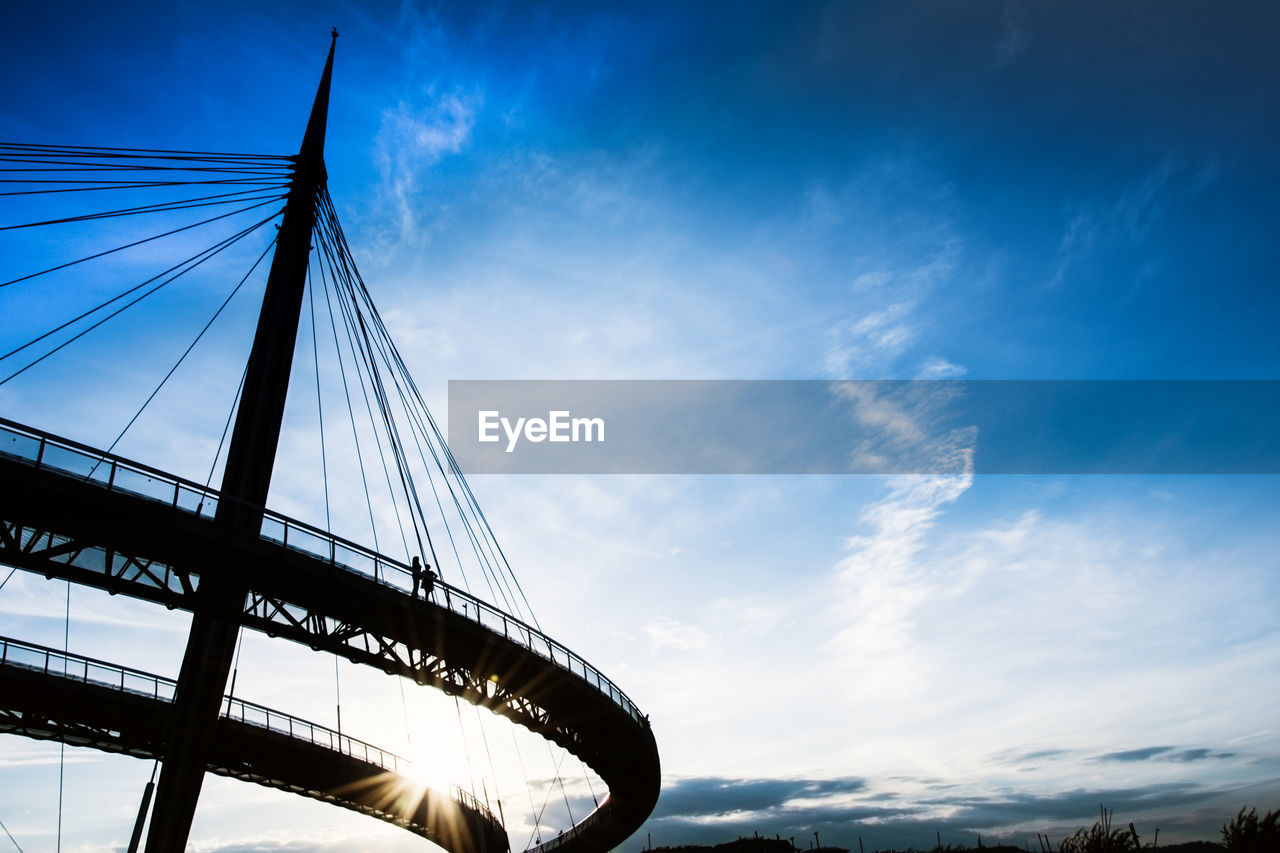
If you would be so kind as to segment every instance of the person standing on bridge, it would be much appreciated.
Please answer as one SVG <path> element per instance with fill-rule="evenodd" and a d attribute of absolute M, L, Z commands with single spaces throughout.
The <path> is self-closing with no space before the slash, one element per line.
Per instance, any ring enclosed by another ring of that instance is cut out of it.
<path fill-rule="evenodd" d="M 412 598 L 418 598 L 420 588 L 423 588 L 423 597 L 428 598 L 433 589 L 436 576 L 429 564 L 424 568 L 418 556 L 413 556 L 411 567 L 413 581 Z"/>

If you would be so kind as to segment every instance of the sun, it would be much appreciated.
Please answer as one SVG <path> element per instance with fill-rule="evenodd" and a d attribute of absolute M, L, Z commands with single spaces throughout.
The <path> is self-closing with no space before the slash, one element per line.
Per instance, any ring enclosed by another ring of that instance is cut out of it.
<path fill-rule="evenodd" d="M 416 746 L 408 751 L 407 757 L 409 762 L 406 766 L 399 768 L 402 775 L 414 782 L 438 792 L 447 794 L 454 788 L 471 789 L 471 774 L 465 758 L 453 744 L 428 744 L 420 747 Z"/>

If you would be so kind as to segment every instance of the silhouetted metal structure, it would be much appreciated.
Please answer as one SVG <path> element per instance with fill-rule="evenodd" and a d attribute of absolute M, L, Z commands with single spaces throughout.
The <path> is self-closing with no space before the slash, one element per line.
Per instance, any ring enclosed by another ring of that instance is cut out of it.
<path fill-rule="evenodd" d="M 273 257 L 224 472 L 222 494 L 230 499 L 219 504 L 216 521 L 228 541 L 256 536 L 261 524 L 260 508 L 266 504 L 277 449 L 305 285 L 318 192 L 326 177 L 323 154 L 331 76 L 337 35 L 335 31 L 296 162 Z M 146 850 L 150 853 L 164 853 L 185 847 L 203 779 L 205 759 L 234 656 L 239 620 L 229 616 L 241 610 L 247 591 L 246 580 L 233 570 L 210 578 L 198 590 L 204 605 L 195 610 L 180 674 Z"/>
<path fill-rule="evenodd" d="M 407 761 L 378 747 L 290 715 L 230 697 L 206 754 L 206 767 L 210 772 L 311 797 L 396 824 L 451 850 L 479 848 L 492 851 L 505 849 L 505 830 L 497 817 L 465 791 L 439 792 L 423 790 L 400 775 Z M 0 711 L 0 731 L 150 759 L 163 757 L 163 738 L 176 684 L 160 676 L 0 636 L 0 688 L 11 697 Z"/>
<path fill-rule="evenodd" d="M 435 582 L 425 599 L 413 594 L 410 566 L 266 509 L 303 295 L 318 197 L 326 178 L 323 149 L 334 48 L 331 44 L 290 185 L 220 491 L 0 418 L 0 561 L 22 569 L 187 610 L 194 614 L 184 660 L 176 682 L 0 637 L 0 730 L 163 760 L 146 850 L 165 853 L 185 847 L 205 771 L 251 780 L 371 813 L 430 838 L 455 853 L 500 853 L 508 846 L 501 826 L 486 809 L 464 795 L 425 794 L 417 805 L 393 806 L 373 792 L 373 785 L 408 785 L 380 750 L 289 716 L 258 708 L 268 721 L 246 719 L 246 706 L 223 697 L 240 626 L 293 640 L 434 687 L 495 711 L 581 757 L 609 786 L 609 795 L 584 821 L 533 850 L 604 851 L 620 843 L 639 827 L 655 806 L 660 782 L 657 748 L 646 716 L 599 670 L 534 627 L 444 582 Z M 300 738 L 273 729 L 270 716 L 285 720 L 325 737 Z M 47 666 L 50 655 L 87 673 L 77 680 Z M 150 691 L 125 689 L 130 680 L 152 685 Z"/>

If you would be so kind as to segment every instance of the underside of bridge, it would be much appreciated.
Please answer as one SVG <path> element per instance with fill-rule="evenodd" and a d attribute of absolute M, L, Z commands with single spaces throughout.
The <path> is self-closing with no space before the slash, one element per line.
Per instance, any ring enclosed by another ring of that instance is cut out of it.
<path fill-rule="evenodd" d="M 387 821 L 430 840 L 452 853 L 500 853 L 508 848 L 505 831 L 498 820 L 480 807 L 458 802 L 443 793 L 427 789 L 377 762 L 385 753 L 300 720 L 277 714 L 273 720 L 268 709 L 253 709 L 262 712 L 259 724 L 222 715 L 214 728 L 204 770 L 210 772 L 299 794 Z M 160 759 L 173 705 L 153 691 L 149 694 L 137 688 L 149 683 L 173 687 L 155 676 L 118 669 L 101 662 L 74 659 L 51 650 L 1 639 L 5 652 L 0 667 L 0 731 L 146 759 Z M 87 673 L 77 679 L 39 662 L 42 655 L 74 673 Z M 118 673 L 121 686 L 99 683 Z M 291 734 L 294 727 L 311 738 Z M 234 705 L 243 715 L 243 702 Z"/>
<path fill-rule="evenodd" d="M 612 849 L 635 831 L 655 806 L 661 778 L 656 743 L 647 721 L 621 691 L 558 644 L 516 619 L 493 623 L 478 600 L 441 582 L 428 601 L 408 594 L 404 567 L 399 567 L 401 585 L 368 576 L 314 554 L 252 534 L 232 537 L 201 507 L 226 498 L 175 478 L 172 501 L 135 494 L 106 482 L 124 478 L 104 474 L 103 482 L 67 475 L 33 463 L 40 450 L 14 452 L 17 435 L 52 443 L 32 429 L 4 422 L 0 434 L 15 437 L 0 445 L 0 478 L 13 487 L 0 491 L 0 563 L 189 611 L 206 605 L 199 588 L 217 576 L 248 589 L 243 609 L 217 612 L 221 618 L 435 687 L 504 716 L 572 752 L 600 775 L 611 791 L 599 808 L 569 832 L 541 846 L 545 849 L 596 851 Z M 99 451 L 63 442 L 90 458 Z M 169 477 L 156 470 L 153 480 Z"/>

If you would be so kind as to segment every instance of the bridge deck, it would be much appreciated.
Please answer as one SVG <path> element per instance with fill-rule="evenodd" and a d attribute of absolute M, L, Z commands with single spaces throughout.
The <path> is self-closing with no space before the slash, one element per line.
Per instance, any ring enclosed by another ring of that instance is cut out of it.
<path fill-rule="evenodd" d="M 292 519 L 264 510 L 260 536 L 232 538 L 212 520 L 220 494 L 195 483 L 0 419 L 0 473 L 10 486 L 0 493 L 0 560 L 18 567 L 189 610 L 202 608 L 199 579 L 217 572 L 235 576 L 251 589 L 244 613 L 223 613 L 251 627 L 429 684 L 500 713 L 574 752 L 603 778 L 611 793 L 597 811 L 540 850 L 607 850 L 626 839 L 651 812 L 660 787 L 657 750 L 647 719 L 620 689 L 578 655 L 531 626 L 458 589 L 437 581 L 427 600 L 412 598 L 408 566 Z"/>
<path fill-rule="evenodd" d="M 206 770 L 328 802 L 387 821 L 435 842 L 453 853 L 498 853 L 507 849 L 506 834 L 500 821 L 471 795 L 457 788 L 447 793 L 430 790 L 402 774 L 409 762 L 389 752 L 310 721 L 227 696 Z M 146 758 L 158 758 L 176 684 L 169 679 L 102 661 L 0 637 L 0 731 Z"/>

